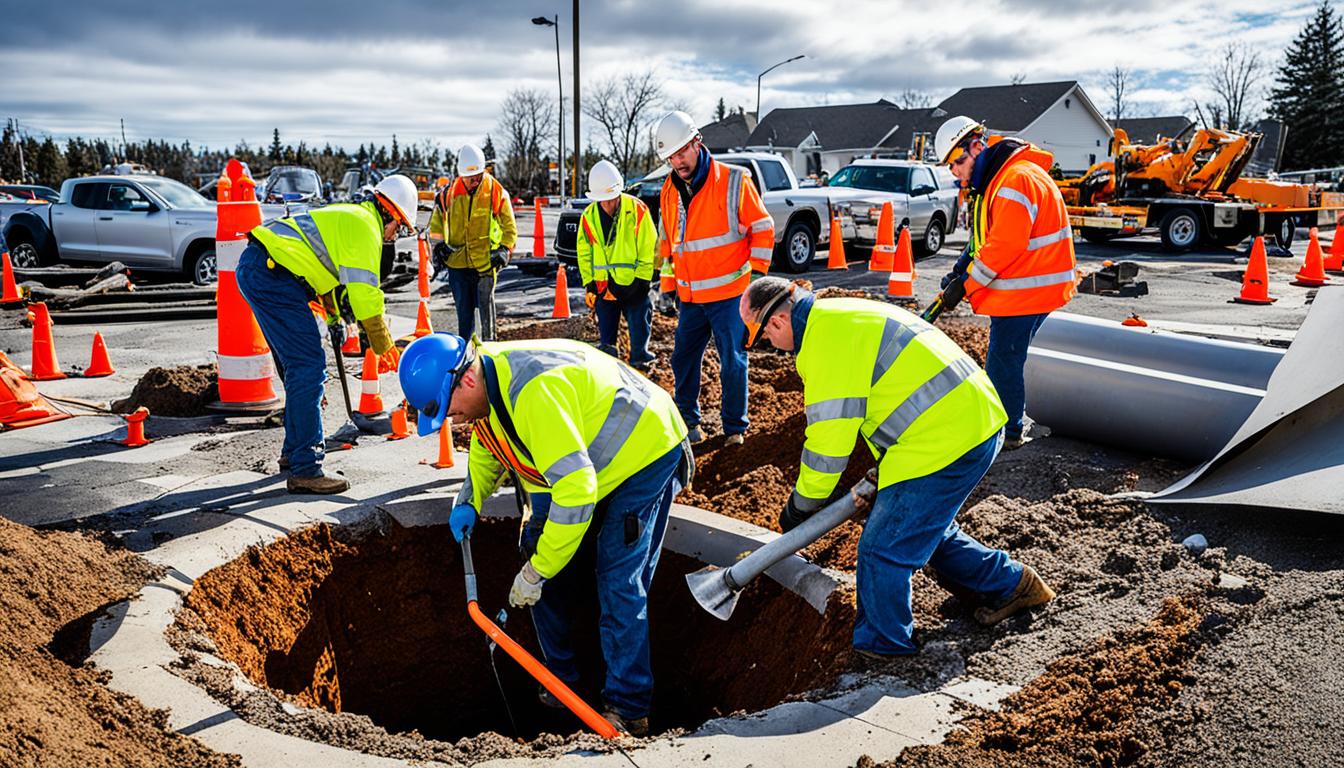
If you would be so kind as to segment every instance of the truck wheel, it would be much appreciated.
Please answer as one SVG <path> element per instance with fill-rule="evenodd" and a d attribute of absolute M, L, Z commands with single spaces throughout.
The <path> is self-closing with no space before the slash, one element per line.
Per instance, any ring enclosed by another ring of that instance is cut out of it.
<path fill-rule="evenodd" d="M 12 236 L 9 243 L 9 251 L 13 268 L 19 269 L 33 269 L 44 266 L 45 260 L 35 245 L 20 236 Z"/>
<path fill-rule="evenodd" d="M 216 253 L 214 247 L 206 247 L 199 251 L 190 261 L 191 267 L 188 276 L 195 285 L 202 286 L 213 284 L 217 282 L 218 278 Z"/>
<path fill-rule="evenodd" d="M 784 239 L 776 249 L 776 261 L 786 272 L 798 274 L 808 271 L 816 254 L 817 236 L 810 225 L 803 221 L 796 221 L 789 223 Z"/>
<path fill-rule="evenodd" d="M 1285 251 L 1290 249 L 1295 238 L 1296 226 L 1296 222 L 1294 218 L 1290 216 L 1285 216 L 1273 225 L 1273 235 L 1276 245 Z"/>
<path fill-rule="evenodd" d="M 916 246 L 917 255 L 928 256 L 935 254 L 941 249 L 944 241 L 944 225 L 942 220 L 937 216 L 932 217 L 924 235 Z"/>
<path fill-rule="evenodd" d="M 1172 252 L 1185 252 L 1190 250 L 1201 241 L 1201 227 L 1198 215 L 1194 210 L 1186 208 L 1178 208 L 1166 213 L 1160 225 L 1160 234 L 1165 249 Z"/>

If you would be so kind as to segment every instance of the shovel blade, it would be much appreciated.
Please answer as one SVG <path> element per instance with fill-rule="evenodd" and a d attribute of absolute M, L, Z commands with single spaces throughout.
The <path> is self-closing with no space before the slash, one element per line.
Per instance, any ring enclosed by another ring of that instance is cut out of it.
<path fill-rule="evenodd" d="M 740 593 L 731 589 L 725 578 L 727 570 L 712 565 L 685 576 L 689 588 L 693 596 L 702 608 L 720 620 L 727 621 L 731 616 L 737 603 Z"/>
<path fill-rule="evenodd" d="M 392 431 L 390 417 L 387 413 L 371 416 L 356 412 L 351 415 L 352 422 L 359 432 L 372 435 L 389 435 Z"/>

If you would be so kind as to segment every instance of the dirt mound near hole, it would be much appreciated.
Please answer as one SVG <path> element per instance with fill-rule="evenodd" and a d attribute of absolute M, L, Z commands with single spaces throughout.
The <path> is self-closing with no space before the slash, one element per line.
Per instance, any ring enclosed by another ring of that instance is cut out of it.
<path fill-rule="evenodd" d="M 130 396 L 113 404 L 112 409 L 118 413 L 129 413 L 140 407 L 145 407 L 155 416 L 189 417 L 209 414 L 208 405 L 219 400 L 217 373 L 214 365 L 180 366 L 171 368 L 155 367 L 146 372 L 137 383 Z"/>

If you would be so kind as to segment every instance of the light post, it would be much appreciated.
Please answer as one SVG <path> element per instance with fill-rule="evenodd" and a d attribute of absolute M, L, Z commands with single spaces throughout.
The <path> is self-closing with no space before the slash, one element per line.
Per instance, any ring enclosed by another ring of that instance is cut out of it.
<path fill-rule="evenodd" d="M 780 62 L 770 67 L 762 72 L 758 75 L 758 81 L 756 105 L 756 118 L 758 122 L 762 119 L 760 108 L 761 81 L 764 75 L 781 66 L 788 63 L 805 58 L 805 55 L 801 54 Z"/>
<path fill-rule="evenodd" d="M 543 16 L 535 17 L 531 20 L 534 25 L 551 27 L 554 31 L 555 37 L 557 64 L 557 77 L 559 97 L 558 104 L 558 146 L 557 169 L 559 180 L 559 190 L 562 203 L 565 198 L 565 185 L 564 128 L 563 99 L 563 82 L 561 69 L 560 48 L 558 33 L 558 14 L 550 19 Z"/>

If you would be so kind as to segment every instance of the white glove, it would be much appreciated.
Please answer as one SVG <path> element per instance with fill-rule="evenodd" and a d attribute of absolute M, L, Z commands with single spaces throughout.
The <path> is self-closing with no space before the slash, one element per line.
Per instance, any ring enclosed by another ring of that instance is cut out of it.
<path fill-rule="evenodd" d="M 516 576 L 509 594 L 509 603 L 512 607 L 519 608 L 530 606 L 534 604 L 540 599 L 544 580 L 535 570 L 529 560 L 523 566 Z"/>

